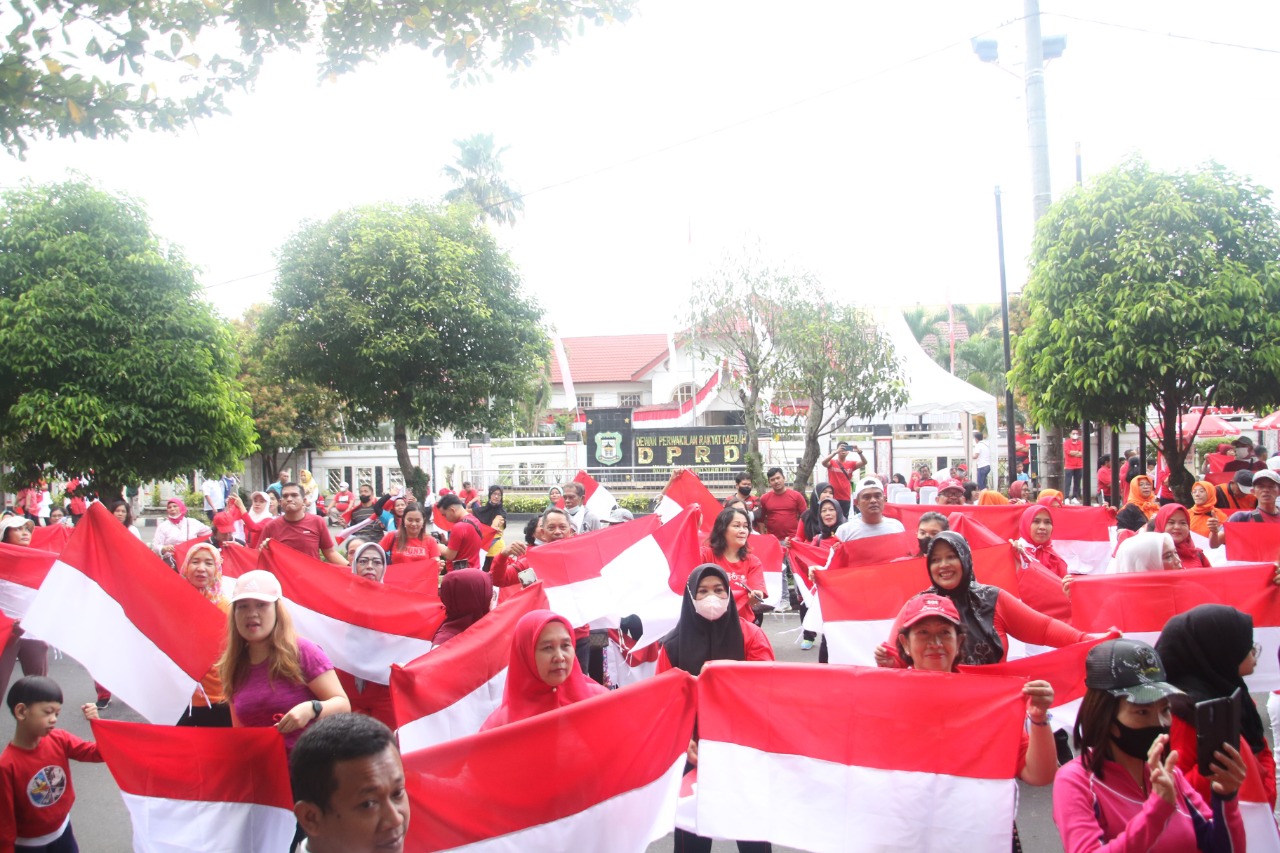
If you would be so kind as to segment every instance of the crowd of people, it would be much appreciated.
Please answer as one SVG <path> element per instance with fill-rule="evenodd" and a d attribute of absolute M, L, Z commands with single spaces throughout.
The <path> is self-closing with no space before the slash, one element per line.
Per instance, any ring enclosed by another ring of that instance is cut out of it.
<path fill-rule="evenodd" d="M 478 623 L 509 593 L 536 581 L 528 558 L 533 549 L 631 520 L 622 510 L 597 518 L 576 481 L 549 490 L 546 506 L 517 537 L 508 535 L 502 489 L 442 491 L 425 503 L 399 488 L 376 498 L 369 483 L 323 498 L 307 472 L 295 482 L 285 470 L 276 483 L 244 500 L 220 480 L 206 480 L 207 522 L 193 518 L 182 499 L 170 498 L 150 542 L 151 549 L 227 617 L 224 655 L 205 674 L 178 726 L 273 726 L 282 734 L 294 776 L 299 851 L 400 849 L 409 819 L 389 688 L 337 670 L 324 650 L 295 631 L 278 579 L 266 570 L 246 571 L 225 594 L 222 547 L 287 547 L 379 584 L 407 563 L 430 565 L 446 615 L 432 642 L 441 646 Z M 1245 842 L 1236 793 L 1245 785 L 1257 787 L 1275 807 L 1276 769 L 1260 715 L 1243 685 L 1259 656 L 1249 615 L 1225 606 L 1205 605 L 1171 617 L 1155 648 L 1133 639 L 1109 639 L 1091 648 L 1084 677 L 1088 690 L 1074 728 L 1075 755 L 1054 739 L 1049 713 L 1055 694 L 1049 681 L 1032 679 L 1025 684 L 1026 721 L 1016 776 L 1028 785 L 1054 785 L 1054 817 L 1067 850 L 1242 850 Z M 909 533 L 886 499 L 889 482 L 871 473 L 858 447 L 842 443 L 820 463 L 828 475 L 805 496 L 789 486 L 781 468 L 767 470 L 767 489 L 757 495 L 745 473 L 721 506 L 701 508 L 716 515 L 683 591 L 678 623 L 647 652 L 657 672 L 675 668 L 697 676 L 709 660 L 770 661 L 775 653 L 761 623 L 766 609 L 765 569 L 751 537 L 773 535 L 785 551 L 794 543 L 857 549 L 864 540 Z M 1067 602 L 1073 576 L 1054 544 L 1054 514 L 1080 487 L 1078 474 L 1065 493 L 1022 486 L 1005 494 L 986 487 L 990 459 L 974 455 L 979 481 L 967 481 L 961 468 L 939 482 L 922 466 L 906 489 L 936 488 L 936 508 L 919 515 L 914 552 L 928 571 L 873 654 L 877 665 L 925 674 L 998 664 L 1008 658 L 1011 638 L 1035 646 L 1062 647 L 1102 638 L 1073 628 L 1063 613 L 976 580 L 971 537 L 982 532 L 947 506 L 1024 503 L 1017 538 L 1009 542 L 1019 562 L 1060 578 Z M 1210 565 L 1203 549 L 1221 545 L 1225 521 L 1279 522 L 1280 472 L 1233 452 L 1232 480 L 1224 487 L 1197 481 L 1190 508 L 1166 497 L 1139 464 L 1125 461 L 1129 500 L 1114 515 L 1118 544 L 1106 572 L 1159 571 Z M 47 676 L 47 647 L 16 636 L 0 654 L 4 684 L 16 661 L 24 668 L 7 699 L 19 728 L 0 762 L 4 783 L 0 841 L 55 851 L 76 850 L 65 801 L 58 827 L 20 803 L 33 761 L 56 765 L 69 777 L 68 759 L 100 761 L 95 748 L 52 727 L 63 697 Z M 613 685 L 591 663 L 590 628 L 541 609 L 524 615 L 513 631 L 503 699 L 481 730 L 503 726 L 599 695 Z M 1212 745 L 1209 762 L 1197 762 L 1195 703 L 1228 698 L 1239 703 L 1241 741 Z M 35 523 L 24 511 L 0 519 L 0 539 L 8 545 L 27 546 Z M 365 807 L 348 798 L 351 766 L 376 788 Z M 711 840 L 677 828 L 676 851 L 709 851 Z M 123 500 L 112 506 L 118 520 L 132 529 L 132 508 Z M 743 838 L 739 851 L 768 851 L 769 842 Z M 687 768 L 698 766 L 697 731 L 687 750 Z M 358 822 L 337 819 L 348 808 L 369 810 Z M 801 635 L 801 650 L 813 649 L 816 632 Z M 89 717 L 105 705 L 85 705 Z"/>

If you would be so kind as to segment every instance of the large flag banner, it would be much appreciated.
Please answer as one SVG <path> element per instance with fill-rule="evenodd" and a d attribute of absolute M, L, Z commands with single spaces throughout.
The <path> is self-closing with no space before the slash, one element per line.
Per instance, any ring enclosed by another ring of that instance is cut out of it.
<path fill-rule="evenodd" d="M 1105 570 L 1112 554 L 1115 520 L 1106 507 L 1067 506 L 1048 508 L 1054 522 L 1052 537 L 1054 548 L 1066 561 L 1074 574 Z M 975 505 L 952 506 L 888 504 L 884 515 L 900 519 L 909 532 L 917 530 L 919 516 L 929 511 L 940 511 L 948 514 L 961 513 L 982 524 L 1004 540 L 1019 538 L 1019 522 L 1028 505 L 979 506 Z"/>
<path fill-rule="evenodd" d="M 910 599 L 931 586 L 924 557 L 875 566 L 815 571 L 823 620 L 822 629 L 827 639 L 830 662 L 874 666 L 874 649 L 889 640 L 894 622 L 903 605 Z M 1016 597 L 1018 584 L 1014 553 L 1010 546 L 1005 545 L 973 551 L 975 575 L 978 582 L 998 586 Z"/>
<path fill-rule="evenodd" d="M 919 552 L 919 544 L 914 527 L 907 531 L 841 542 L 842 562 L 849 566 L 867 566 L 887 563 L 917 556 Z"/>
<path fill-rule="evenodd" d="M 784 591 L 783 562 L 783 550 L 778 539 L 774 535 L 751 532 L 748 538 L 748 547 L 751 553 L 761 560 L 766 587 L 766 597 L 762 603 L 776 607 L 781 603 Z"/>
<path fill-rule="evenodd" d="M 270 542 L 260 553 L 259 566 L 277 576 L 298 633 L 320 646 L 337 668 L 363 679 L 385 685 L 389 682 L 391 664 L 408 663 L 431 649 L 431 639 L 446 616 L 440 601 L 362 578 L 351 572 Z"/>
<path fill-rule="evenodd" d="M 714 524 L 716 517 L 722 509 L 722 502 L 711 493 L 693 470 L 681 469 L 676 472 L 664 490 L 662 498 L 655 512 L 664 521 L 670 520 L 686 509 L 695 505 L 699 506 L 701 510 L 700 528 L 703 536 L 709 535 Z"/>
<path fill-rule="evenodd" d="M 1280 588 L 1273 583 L 1275 568 L 1273 563 L 1075 578 L 1071 588 L 1073 624 L 1080 630 L 1094 632 L 1117 628 L 1127 636 L 1154 644 L 1165 623 L 1173 616 L 1206 603 L 1225 604 L 1247 613 L 1253 618 L 1255 639 L 1267 649 L 1276 649 L 1280 641 Z M 1258 660 L 1254 674 L 1245 678 L 1252 692 L 1280 689 L 1280 666 L 1274 653 L 1264 653 Z"/>
<path fill-rule="evenodd" d="M 498 728 L 403 756 L 412 815 L 405 847 L 417 853 L 452 850 L 474 853 L 525 853 L 544 850 L 607 851 L 614 853 L 639 853 L 671 831 L 685 755 L 693 728 L 695 679 L 680 670 L 672 670 L 641 683 Z"/>
<path fill-rule="evenodd" d="M 69 542 L 74 530 L 72 526 L 59 523 L 36 527 L 32 530 L 30 547 L 60 553 L 64 546 Z"/>
<path fill-rule="evenodd" d="M 543 584 L 551 609 L 562 615 L 574 626 L 618 627 L 621 618 L 631 614 L 640 615 L 645 627 L 644 646 L 672 628 L 679 619 L 681 597 L 689 575 L 698 564 L 699 549 L 696 511 L 686 510 L 665 524 L 654 514 L 629 523 L 541 545 L 527 551 L 527 561 Z"/>
<path fill-rule="evenodd" d="M 585 495 L 584 504 L 597 518 L 606 519 L 618 504 L 611 492 L 597 481 L 586 470 L 579 470 L 573 480 L 583 487 Z"/>
<path fill-rule="evenodd" d="M 529 611 L 547 608 L 547 598 L 539 582 L 503 602 L 488 614 L 440 647 L 405 665 L 392 665 L 390 681 L 391 695 L 401 751 L 407 753 L 476 733 L 483 722 L 501 703 L 510 656 L 511 638 L 516 622 Z"/>
<path fill-rule="evenodd" d="M 78 660 L 95 679 L 152 723 L 172 724 L 182 716 L 198 683 L 221 654 L 227 627 L 226 617 L 120 524 L 104 506 L 92 503 L 58 560 L 54 562 L 21 623 L 28 636 L 50 643 Z"/>
<path fill-rule="evenodd" d="M 1008 853 L 1016 807 L 1016 775 L 1026 704 L 1021 692 L 1025 679 L 854 667 L 821 667 L 805 664 L 712 662 L 698 676 L 698 757 L 696 803 L 696 832 L 704 836 L 768 841 L 819 853 L 861 851 L 924 853 L 961 850 Z"/>
<path fill-rule="evenodd" d="M 1226 558 L 1231 561 L 1244 562 L 1274 562 L 1280 559 L 1280 525 L 1250 522 L 1226 522 L 1224 526 Z"/>
<path fill-rule="evenodd" d="M 13 619 L 22 619 L 53 564 L 59 558 L 57 553 L 33 548 L 0 543 L 0 612 Z"/>
<path fill-rule="evenodd" d="M 134 849 L 138 853 L 239 853 L 246 851 L 284 851 L 292 841 L 296 825 L 287 760 L 281 735 L 272 728 L 194 728 L 95 720 L 92 725 L 95 741 L 119 788 L 133 825 Z"/>

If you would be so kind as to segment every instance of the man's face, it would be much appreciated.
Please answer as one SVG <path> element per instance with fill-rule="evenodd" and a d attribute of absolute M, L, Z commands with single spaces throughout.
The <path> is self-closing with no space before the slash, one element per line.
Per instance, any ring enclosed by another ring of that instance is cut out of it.
<path fill-rule="evenodd" d="M 298 516 L 305 513 L 305 506 L 301 492 L 297 486 L 285 488 L 281 494 L 281 502 L 284 515 L 290 517 Z"/>
<path fill-rule="evenodd" d="M 544 541 L 555 541 L 567 538 L 573 533 L 573 529 L 568 519 L 562 513 L 549 513 L 543 523 Z M 566 493 L 566 505 L 568 502 Z"/>
<path fill-rule="evenodd" d="M 865 523 L 877 524 L 882 520 L 884 501 L 884 493 L 880 488 L 862 490 L 857 497 L 856 503 Z"/>
<path fill-rule="evenodd" d="M 780 472 L 774 474 L 768 478 L 768 483 L 772 490 L 778 493 L 780 493 L 784 491 L 786 487 L 784 475 Z"/>
<path fill-rule="evenodd" d="M 364 485 L 359 487 L 359 496 L 361 503 L 367 503 L 372 500 L 373 496 L 371 487 Z"/>
<path fill-rule="evenodd" d="M 573 509 L 578 507 L 582 503 L 582 498 L 575 488 L 567 485 L 564 491 L 564 499 L 566 508 Z"/>
<path fill-rule="evenodd" d="M 392 745 L 377 755 L 337 762 L 333 770 L 337 786 L 325 811 L 312 803 L 300 803 L 295 810 L 308 838 L 308 848 L 315 853 L 399 853 L 403 850 L 410 814 L 409 800 L 405 788 L 405 777 L 399 754 Z"/>
<path fill-rule="evenodd" d="M 936 497 L 936 503 L 940 505 L 964 505 L 964 493 L 963 489 L 950 488 L 938 493 Z"/>
<path fill-rule="evenodd" d="M 1261 479 L 1254 483 L 1252 494 L 1257 498 L 1258 506 L 1269 510 L 1274 508 L 1279 494 L 1280 496 L 1280 485 L 1269 479 Z"/>
<path fill-rule="evenodd" d="M 461 521 L 467 514 L 466 508 L 460 504 L 454 504 L 441 512 L 450 523 L 455 524 Z"/>
<path fill-rule="evenodd" d="M 291 478 L 291 472 L 288 470 L 281 470 L 279 473 L 279 482 L 282 484 L 289 482 Z"/>

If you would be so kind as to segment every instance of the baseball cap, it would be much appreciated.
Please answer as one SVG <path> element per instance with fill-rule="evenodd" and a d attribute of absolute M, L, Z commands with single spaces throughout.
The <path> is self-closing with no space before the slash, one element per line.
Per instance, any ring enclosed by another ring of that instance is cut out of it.
<path fill-rule="evenodd" d="M 1167 682 L 1166 672 L 1156 650 L 1147 643 L 1133 639 L 1122 638 L 1101 643 L 1089 650 L 1086 661 L 1086 686 L 1107 691 L 1110 695 L 1123 697 L 1135 704 L 1150 704 L 1168 696 L 1184 692 Z"/>
<path fill-rule="evenodd" d="M 618 524 L 628 522 L 634 520 L 633 514 L 628 510 L 619 506 L 615 506 L 603 521 L 608 524 Z"/>
<path fill-rule="evenodd" d="M 5 516 L 0 522 L 0 537 L 2 537 L 4 531 L 13 528 L 18 528 L 30 525 L 34 526 L 34 522 L 30 519 L 24 516 L 13 514 Z"/>
<path fill-rule="evenodd" d="M 1233 481 L 1243 494 L 1250 494 L 1252 490 L 1253 478 L 1254 471 L 1246 470 L 1240 470 L 1235 473 Z"/>
<path fill-rule="evenodd" d="M 282 596 L 282 590 L 279 582 L 273 574 L 265 570 L 252 570 L 243 574 L 237 579 L 231 599 L 232 603 L 242 600 L 254 600 L 273 603 L 279 600 Z"/>
<path fill-rule="evenodd" d="M 1232 440 L 1232 446 L 1237 447 L 1246 447 L 1253 448 L 1253 441 L 1247 436 L 1242 435 Z"/>
<path fill-rule="evenodd" d="M 938 487 L 938 493 L 952 489 L 962 491 L 964 490 L 964 485 L 959 479 L 951 478 L 942 480 Z"/>
<path fill-rule="evenodd" d="M 1268 480 L 1280 486 L 1280 473 L 1274 470 L 1269 468 L 1253 472 L 1252 481 L 1254 485 L 1258 484 L 1261 480 Z"/>
<path fill-rule="evenodd" d="M 883 490 L 883 486 L 880 480 L 875 477 L 866 477 L 859 481 L 853 496 L 855 500 L 860 496 L 862 492 L 873 489 L 878 490 Z"/>
<path fill-rule="evenodd" d="M 213 516 L 212 523 L 214 529 L 220 533 L 230 533 L 234 531 L 235 527 L 235 521 L 227 512 L 218 512 Z"/>
<path fill-rule="evenodd" d="M 904 605 L 901 615 L 901 627 L 904 631 L 925 618 L 934 617 L 942 618 L 958 626 L 962 624 L 959 613 L 953 602 L 946 596 L 926 594 L 911 599 Z"/>

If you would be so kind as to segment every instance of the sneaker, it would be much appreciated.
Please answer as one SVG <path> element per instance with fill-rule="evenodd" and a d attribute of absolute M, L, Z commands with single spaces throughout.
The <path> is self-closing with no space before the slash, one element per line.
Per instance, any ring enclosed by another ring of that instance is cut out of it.
<path fill-rule="evenodd" d="M 99 711 L 107 709 L 111 703 L 111 697 L 106 697 L 95 700 L 95 706 Z"/>
<path fill-rule="evenodd" d="M 814 647 L 814 641 L 805 639 L 801 641 L 800 646 L 801 650 L 812 650 Z"/>

